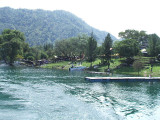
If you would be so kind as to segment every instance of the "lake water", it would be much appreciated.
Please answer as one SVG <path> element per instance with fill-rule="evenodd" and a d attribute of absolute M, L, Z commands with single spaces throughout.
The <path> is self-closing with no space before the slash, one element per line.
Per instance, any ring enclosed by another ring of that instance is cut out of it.
<path fill-rule="evenodd" d="M 158 82 L 151 83 L 147 82 L 128 82 L 96 83 L 92 83 L 85 81 L 84 77 L 91 76 L 98 76 L 94 74 L 90 74 L 82 72 L 73 72 L 58 70 L 43 69 L 27 68 L 19 68 L 9 67 L 4 65 L 0 65 L 0 120 L 160 120 L 160 83 Z"/>

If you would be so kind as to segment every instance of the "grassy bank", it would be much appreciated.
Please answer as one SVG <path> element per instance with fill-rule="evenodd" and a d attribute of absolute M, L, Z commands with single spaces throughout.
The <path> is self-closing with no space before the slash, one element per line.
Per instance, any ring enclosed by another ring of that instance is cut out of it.
<path fill-rule="evenodd" d="M 135 57 L 135 59 L 140 59 L 138 60 L 142 62 L 144 67 L 139 71 L 139 73 L 139 75 L 137 70 L 136 70 L 132 67 L 127 67 L 129 66 L 123 67 L 121 67 L 120 69 L 116 69 L 112 70 L 115 72 L 113 73 L 122 74 L 137 76 L 148 77 L 150 75 L 154 77 L 159 77 L 160 75 L 160 63 L 155 63 L 153 64 L 152 73 L 151 70 L 151 65 L 149 64 L 151 59 L 155 59 L 152 57 L 143 57 L 139 58 Z"/>
<path fill-rule="evenodd" d="M 160 65 L 159 64 L 155 64 L 153 67 L 152 72 L 151 71 L 151 67 L 147 68 L 144 68 L 139 71 L 139 75 L 138 76 L 138 71 L 137 71 L 132 67 L 123 67 L 119 69 L 115 69 L 114 72 L 115 73 L 119 74 L 123 74 L 137 76 L 148 77 L 150 75 L 153 77 L 160 77 Z"/>
<path fill-rule="evenodd" d="M 57 69 L 61 69 L 68 70 L 72 65 L 70 61 L 62 61 L 62 62 L 47 64 L 44 65 L 40 67 L 45 68 L 53 69 L 53 68 Z M 108 67 L 104 65 L 100 65 L 101 60 L 99 59 L 98 59 L 92 63 L 92 66 L 97 66 L 98 68 L 92 70 L 94 71 L 105 72 L 106 71 Z M 113 59 L 113 61 L 110 66 L 110 69 L 115 69 L 120 63 L 119 59 Z M 82 64 L 82 66 L 84 66 L 88 68 L 91 66 L 91 63 L 86 61 L 81 62 Z M 73 64 L 74 66 L 78 66 L 79 62 L 75 62 L 77 63 Z"/>
<path fill-rule="evenodd" d="M 62 61 L 62 62 L 47 64 L 44 65 L 40 67 L 44 68 L 55 69 L 63 69 L 68 70 L 71 66 L 70 62 L 66 61 Z"/>
<path fill-rule="evenodd" d="M 152 71 L 151 73 L 151 68 L 149 64 L 147 64 L 147 62 L 148 62 L 150 58 L 145 57 L 140 59 L 145 62 L 142 63 L 146 63 L 144 66 L 144 68 L 139 71 L 139 75 L 138 75 L 138 71 L 133 68 L 134 67 L 123 66 L 119 68 L 116 67 L 120 65 L 122 60 L 125 60 L 123 59 L 112 59 L 113 63 L 112 61 L 110 65 L 110 69 L 111 69 L 113 73 L 118 74 L 129 75 L 134 76 L 142 76 L 146 77 L 150 75 L 150 73 L 153 77 L 157 77 L 160 76 L 160 64 L 158 63 L 154 64 L 153 67 Z M 67 61 L 62 61 L 62 62 L 47 64 L 43 66 L 40 67 L 44 68 L 48 68 L 53 69 L 53 68 L 58 69 L 62 69 L 67 70 L 72 66 L 71 62 Z M 100 59 L 98 59 L 92 63 L 93 66 L 97 66 L 97 68 L 93 69 L 93 71 L 104 72 L 106 72 L 108 67 L 105 65 L 100 65 Z M 91 63 L 86 61 L 83 61 L 82 64 L 82 66 L 90 67 Z M 80 62 L 77 62 L 77 64 L 72 64 L 75 66 Z"/>

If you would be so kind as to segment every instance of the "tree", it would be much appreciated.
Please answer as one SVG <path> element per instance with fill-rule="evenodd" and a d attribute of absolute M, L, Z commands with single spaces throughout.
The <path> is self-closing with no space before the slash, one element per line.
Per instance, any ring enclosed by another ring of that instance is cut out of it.
<path fill-rule="evenodd" d="M 137 60 L 135 60 L 133 64 L 133 68 L 138 71 L 138 76 L 139 74 L 140 69 L 144 68 L 143 67 L 143 63 L 141 61 Z"/>
<path fill-rule="evenodd" d="M 46 53 L 47 57 L 47 58 L 52 59 L 55 54 L 54 48 L 53 44 L 49 43 L 48 44 L 44 44 L 41 51 Z M 42 56 L 42 54 L 40 55 Z M 41 58 L 42 58 L 43 57 L 41 57 Z"/>
<path fill-rule="evenodd" d="M 139 52 L 139 43 L 135 40 L 129 39 L 125 39 L 127 40 L 124 40 L 117 42 L 116 43 L 114 46 L 115 51 L 118 53 L 119 53 L 120 56 L 125 57 L 127 58 L 132 57 L 138 54 Z"/>
<path fill-rule="evenodd" d="M 72 48 L 73 46 L 72 51 L 73 53 L 73 50 L 75 55 L 80 57 L 80 58 L 84 55 L 86 47 L 87 47 L 87 41 L 88 43 L 87 39 L 88 41 L 88 36 L 84 35 L 78 35 L 78 36 L 71 39 L 70 41 L 72 44 Z"/>
<path fill-rule="evenodd" d="M 16 59 L 16 57 L 18 54 L 21 55 L 23 54 L 23 47 L 22 49 L 25 39 L 24 34 L 22 32 L 15 30 L 5 29 L 2 33 L 1 38 L 0 51 L 2 59 L 7 63 L 11 65 L 13 65 L 13 64 Z"/>
<path fill-rule="evenodd" d="M 39 61 L 37 60 L 41 59 L 41 51 L 36 47 L 34 47 L 30 50 L 34 53 L 34 57 L 35 61 Z"/>
<path fill-rule="evenodd" d="M 111 58 L 112 42 L 112 40 L 109 33 L 105 38 L 105 40 L 103 44 L 102 45 L 102 54 L 101 52 L 102 55 L 101 56 L 103 60 L 103 63 L 107 65 L 108 65 L 108 69 L 109 69 Z"/>
<path fill-rule="evenodd" d="M 88 40 L 86 51 L 86 53 L 87 61 L 91 62 L 91 68 L 92 66 L 92 62 L 95 61 L 97 55 L 96 54 L 97 46 L 97 42 L 94 37 L 92 32 L 91 35 Z"/>
<path fill-rule="evenodd" d="M 149 35 L 149 46 L 147 50 L 150 56 L 154 57 L 157 56 L 160 52 L 160 39 L 156 34 L 153 34 Z"/>
<path fill-rule="evenodd" d="M 30 52 L 25 53 L 24 58 L 28 60 L 32 60 L 31 61 L 35 60 L 35 57 L 33 52 L 32 51 L 28 51 Z"/>
<path fill-rule="evenodd" d="M 145 31 L 141 30 L 143 31 L 132 30 L 128 29 L 129 30 L 125 30 L 125 32 L 121 32 L 119 33 L 119 37 L 121 37 L 123 39 L 134 39 L 138 41 L 139 43 L 142 42 L 147 39 L 147 35 Z"/>
<path fill-rule="evenodd" d="M 55 51 L 58 56 L 68 56 L 68 50 L 71 48 L 67 45 L 69 45 L 67 40 L 63 39 L 65 40 L 59 40 L 55 41 Z"/>
<path fill-rule="evenodd" d="M 79 57 L 84 55 L 87 44 L 87 42 L 88 36 L 82 35 L 83 36 L 79 36 L 66 39 L 62 40 L 57 40 L 55 43 L 55 53 L 59 56 L 63 56 L 72 57 L 74 58 L 75 56 L 79 56 Z"/>
<path fill-rule="evenodd" d="M 121 32 L 119 33 L 119 37 L 123 38 L 124 39 L 137 39 L 138 37 L 139 32 L 137 30 L 133 30 L 127 29 L 129 30 L 125 30 L 125 32 Z"/>
<path fill-rule="evenodd" d="M 47 53 L 43 51 L 41 51 L 41 59 L 47 59 L 48 57 Z"/>

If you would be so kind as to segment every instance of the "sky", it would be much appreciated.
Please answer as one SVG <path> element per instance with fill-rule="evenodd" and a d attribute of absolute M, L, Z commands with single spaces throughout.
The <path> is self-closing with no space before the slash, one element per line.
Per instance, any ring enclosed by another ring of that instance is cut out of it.
<path fill-rule="evenodd" d="M 0 7 L 5 7 L 7 6 L 12 8 L 16 8 L 37 9 L 41 9 L 54 11 L 55 10 L 65 10 L 70 12 L 74 14 L 86 22 L 87 24 L 100 30 L 108 32 L 118 38 L 118 33 L 127 29 L 144 30 L 148 34 L 156 33 L 160 38 L 160 19 L 159 15 L 160 9 L 159 4 L 159 0 L 0 0 Z"/>

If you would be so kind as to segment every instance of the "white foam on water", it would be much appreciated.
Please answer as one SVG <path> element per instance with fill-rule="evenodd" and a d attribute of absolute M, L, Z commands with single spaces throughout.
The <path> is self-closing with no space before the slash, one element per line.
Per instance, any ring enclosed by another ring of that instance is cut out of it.
<path fill-rule="evenodd" d="M 65 73 L 61 75 L 54 71 L 49 72 L 45 70 L 25 69 L 12 70 L 8 70 L 4 73 L 2 69 L 0 69 L 0 75 L 3 75 L 0 80 L 0 95 L 4 97 L 0 99 L 0 120 L 13 120 L 18 120 L 18 118 L 22 120 L 65 120 L 126 120 L 148 120 L 150 119 L 159 120 L 160 116 L 159 113 L 160 109 L 159 105 L 160 101 L 160 95 L 158 85 L 154 84 L 153 85 L 149 85 L 142 83 L 133 85 L 129 84 L 126 85 L 122 83 L 105 83 L 107 84 L 99 83 L 92 83 L 84 82 L 84 77 L 79 75 L 78 77 L 73 74 L 69 75 L 69 73 Z"/>

